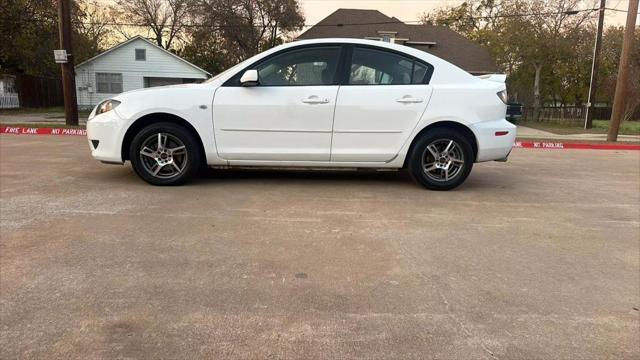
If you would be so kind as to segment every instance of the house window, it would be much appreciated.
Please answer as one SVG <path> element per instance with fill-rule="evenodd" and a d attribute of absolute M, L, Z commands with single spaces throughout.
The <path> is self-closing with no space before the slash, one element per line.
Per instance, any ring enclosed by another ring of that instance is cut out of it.
<path fill-rule="evenodd" d="M 385 42 L 390 43 L 391 41 L 391 35 L 387 34 L 383 34 L 385 35 L 382 35 L 382 41 Z"/>
<path fill-rule="evenodd" d="M 135 60 L 138 61 L 146 61 L 146 49 L 135 49 Z"/>
<path fill-rule="evenodd" d="M 114 94 L 121 93 L 123 90 L 122 73 L 96 73 L 96 83 L 97 93 L 105 93 Z"/>

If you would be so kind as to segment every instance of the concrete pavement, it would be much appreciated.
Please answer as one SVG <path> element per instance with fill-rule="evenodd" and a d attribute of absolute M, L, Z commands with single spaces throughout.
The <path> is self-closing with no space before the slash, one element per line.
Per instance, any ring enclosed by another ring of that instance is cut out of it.
<path fill-rule="evenodd" d="M 102 165 L 91 159 L 85 137 L 0 136 L 0 358 L 458 358 L 471 359 L 596 358 L 639 359 L 640 253 L 640 151 L 538 150 L 514 149 L 509 162 L 477 164 L 465 185 L 453 192 L 431 192 L 418 187 L 404 173 L 292 171 L 212 171 L 188 186 L 165 188 L 149 186 L 137 178 L 129 166 Z"/>

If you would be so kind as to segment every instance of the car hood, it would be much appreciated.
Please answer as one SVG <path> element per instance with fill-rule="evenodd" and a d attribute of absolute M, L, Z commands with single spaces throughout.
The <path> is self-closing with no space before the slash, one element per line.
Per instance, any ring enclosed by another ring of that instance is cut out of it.
<path fill-rule="evenodd" d="M 216 90 L 220 84 L 216 82 L 207 82 L 209 83 L 191 84 L 184 84 L 154 87 L 134 90 L 119 94 L 111 98 L 119 102 L 118 106 L 114 110 L 119 117 L 123 119 L 136 119 L 149 113 L 158 112 L 168 113 L 185 118 L 189 112 L 196 109 L 199 114 L 205 108 L 211 105 Z"/>
<path fill-rule="evenodd" d="M 157 93 L 174 92 L 182 90 L 187 90 L 205 88 L 210 89 L 215 88 L 219 85 L 214 82 L 210 83 L 200 83 L 182 84 L 161 86 L 138 89 L 125 92 L 119 94 L 112 98 L 118 100 L 125 99 L 130 96 L 143 95 Z"/>

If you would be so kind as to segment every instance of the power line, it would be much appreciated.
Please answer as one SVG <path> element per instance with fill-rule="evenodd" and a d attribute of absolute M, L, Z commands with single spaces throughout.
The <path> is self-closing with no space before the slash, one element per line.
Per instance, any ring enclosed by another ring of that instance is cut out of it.
<path fill-rule="evenodd" d="M 439 22 L 458 20 L 481 20 L 501 18 L 511 18 L 537 16 L 562 15 L 560 14 L 573 15 L 583 12 L 592 12 L 599 11 L 598 7 L 587 9 L 572 10 L 557 12 L 546 12 L 532 13 L 512 14 L 485 16 L 465 16 L 435 19 L 432 21 Z M 324 24 L 322 22 L 314 24 L 305 24 L 301 27 L 335 27 L 354 26 L 375 25 L 398 24 L 420 24 L 423 22 L 419 20 L 403 21 L 395 20 L 393 21 L 350 23 Z M 258 27 L 269 27 L 269 25 L 262 25 L 258 24 L 252 25 L 239 24 L 229 25 L 186 24 L 182 24 L 179 26 L 190 28 L 216 28 L 220 29 L 227 28 Z M 127 23 L 119 22 L 104 23 L 88 22 L 78 22 L 75 24 L 90 25 L 119 26 L 140 27 L 148 27 L 153 26 L 150 24 Z"/>
<path fill-rule="evenodd" d="M 458 2 L 462 0 L 346 0 L 344 1 L 351 2 L 357 2 L 362 1 L 371 2 L 375 1 L 376 2 Z M 316 2 L 335 1 L 341 1 L 339 0 L 299 0 L 302 2 Z"/>

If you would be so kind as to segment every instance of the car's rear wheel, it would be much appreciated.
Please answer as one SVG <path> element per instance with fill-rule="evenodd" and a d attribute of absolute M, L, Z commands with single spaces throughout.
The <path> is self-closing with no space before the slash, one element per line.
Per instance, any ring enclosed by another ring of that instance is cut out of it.
<path fill-rule="evenodd" d="M 418 139 L 410 154 L 409 163 L 409 169 L 413 178 L 428 189 L 435 190 L 450 190 L 462 184 L 469 174 L 473 166 L 475 155 L 468 139 L 456 130 L 448 128 L 435 128 Z"/>
<path fill-rule="evenodd" d="M 154 185 L 179 185 L 193 177 L 200 167 L 201 158 L 197 143 L 193 135 L 181 126 L 171 123 L 155 123 L 144 128 L 133 138 L 129 151 L 129 158 L 136 173 L 144 180 Z"/>

